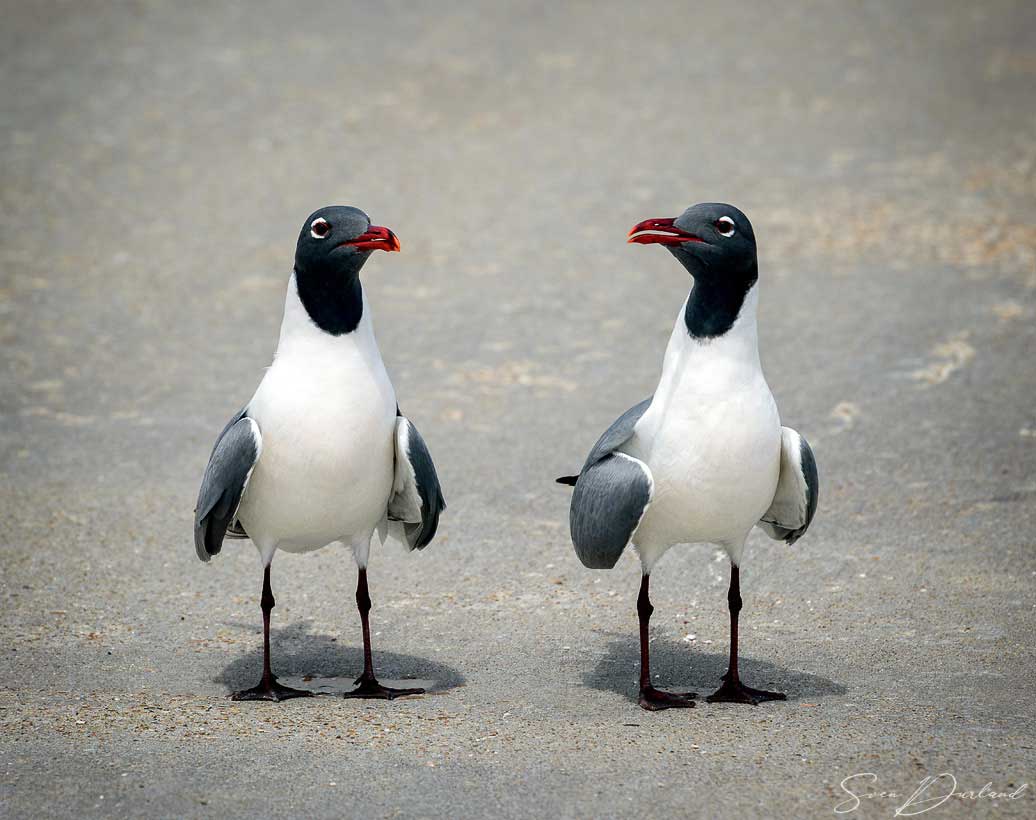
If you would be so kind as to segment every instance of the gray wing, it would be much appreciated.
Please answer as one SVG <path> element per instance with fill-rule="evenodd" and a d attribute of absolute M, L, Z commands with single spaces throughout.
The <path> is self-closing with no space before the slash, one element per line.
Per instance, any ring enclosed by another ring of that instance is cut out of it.
<path fill-rule="evenodd" d="M 615 565 L 639 524 L 651 501 L 653 493 L 653 481 L 649 468 L 641 461 L 626 454 L 613 452 L 607 454 L 583 470 L 575 485 L 570 510 L 570 531 L 577 555 L 586 567 L 598 569 L 610 569 Z"/>
<path fill-rule="evenodd" d="M 602 435 L 591 450 L 584 464 L 581 472 L 585 472 L 588 468 L 609 454 L 613 452 L 633 436 L 635 426 L 651 404 L 654 396 L 650 396 L 622 414 Z"/>
<path fill-rule="evenodd" d="M 203 478 L 196 507 L 194 532 L 196 549 L 199 558 L 204 561 L 219 553 L 228 529 L 242 533 L 235 520 L 241 498 L 262 448 L 262 441 L 258 424 L 242 412 L 225 429 L 217 441 L 212 453 Z"/>
<path fill-rule="evenodd" d="M 651 404 L 654 396 L 650 396 L 625 412 L 605 431 L 592 448 L 581 470 L 580 475 L 584 473 L 594 464 L 614 451 L 632 437 L 636 424 Z M 556 479 L 557 483 L 573 486 L 577 483 L 579 476 L 564 476 Z"/>
<path fill-rule="evenodd" d="M 610 569 L 615 565 L 640 522 L 652 498 L 653 478 L 647 465 L 635 458 L 615 451 L 633 436 L 635 426 L 651 404 L 653 395 L 626 411 L 605 431 L 592 448 L 578 476 L 560 477 L 556 482 L 575 486 L 570 508 L 570 531 L 577 555 L 586 567 L 599 569 Z"/>
<path fill-rule="evenodd" d="M 782 445 L 780 474 L 777 488 L 772 504 L 758 524 L 771 538 L 793 544 L 807 531 L 817 509 L 819 489 L 818 471 L 812 451 L 805 439 L 790 428 L 782 427 Z"/>
<path fill-rule="evenodd" d="M 395 470 L 392 494 L 388 504 L 388 519 L 402 522 L 406 541 L 410 549 L 422 549 L 430 543 L 436 532 L 440 514 L 446 507 L 433 461 L 423 439 L 413 424 L 405 416 L 397 415 L 395 441 Z"/>

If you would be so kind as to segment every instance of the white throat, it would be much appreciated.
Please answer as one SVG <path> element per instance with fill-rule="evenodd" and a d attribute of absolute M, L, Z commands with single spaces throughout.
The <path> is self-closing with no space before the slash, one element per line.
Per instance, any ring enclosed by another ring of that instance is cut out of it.
<path fill-rule="evenodd" d="M 730 329 L 721 335 L 705 338 L 692 337 L 688 331 L 685 320 L 687 299 L 683 304 L 677 317 L 667 351 L 667 358 L 671 352 L 679 351 L 696 359 L 729 359 L 750 367 L 759 367 L 758 337 L 757 323 L 758 285 L 756 281 L 745 296 L 737 317 Z"/>
<path fill-rule="evenodd" d="M 362 306 L 362 315 L 359 323 L 353 331 L 336 336 L 328 333 L 317 326 L 304 307 L 298 293 L 296 275 L 293 271 L 288 284 L 276 356 L 321 353 L 336 349 L 343 350 L 352 349 L 375 357 L 380 362 L 381 357 L 375 340 L 371 310 L 364 291 Z"/>

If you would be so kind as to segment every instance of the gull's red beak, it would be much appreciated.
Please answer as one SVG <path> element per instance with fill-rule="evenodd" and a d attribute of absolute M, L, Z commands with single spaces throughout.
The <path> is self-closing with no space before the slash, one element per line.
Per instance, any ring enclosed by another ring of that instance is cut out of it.
<path fill-rule="evenodd" d="M 348 246 L 367 251 L 371 250 L 400 251 L 400 243 L 395 234 L 389 228 L 371 225 L 367 231 L 351 240 L 342 243 L 336 247 Z"/>
<path fill-rule="evenodd" d="M 645 244 L 677 245 L 687 242 L 702 242 L 703 240 L 696 236 L 674 226 L 675 218 L 664 218 L 660 219 L 649 219 L 639 223 L 628 233 L 628 243 Z"/>

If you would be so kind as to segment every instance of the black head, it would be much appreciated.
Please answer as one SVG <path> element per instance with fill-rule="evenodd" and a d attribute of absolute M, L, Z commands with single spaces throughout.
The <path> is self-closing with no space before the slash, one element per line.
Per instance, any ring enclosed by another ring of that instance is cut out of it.
<path fill-rule="evenodd" d="M 357 208 L 349 206 L 327 206 L 316 211 L 308 217 L 300 232 L 296 249 L 295 268 L 310 273 L 321 272 L 328 275 L 356 274 L 373 250 L 400 251 L 400 245 L 394 233 L 387 228 L 372 225 L 368 216 Z"/>
<path fill-rule="evenodd" d="M 756 243 L 751 223 L 739 209 L 725 203 L 700 203 L 689 208 L 677 218 L 653 219 L 642 221 L 630 231 L 628 242 L 639 244 L 660 244 L 666 246 L 694 278 L 696 284 L 688 303 L 687 322 L 691 336 L 707 338 L 724 334 L 736 320 L 745 296 L 758 278 Z"/>
<path fill-rule="evenodd" d="M 362 291 L 359 281 L 359 271 L 374 250 L 400 251 L 400 244 L 394 233 L 387 228 L 372 225 L 369 218 L 362 210 L 349 206 L 327 206 L 316 211 L 308 217 L 299 234 L 295 258 L 295 272 L 299 297 L 312 320 L 323 330 L 334 335 L 351 332 L 358 325 L 362 312 Z"/>
<path fill-rule="evenodd" d="M 756 241 L 751 223 L 739 209 L 725 203 L 701 203 L 690 207 L 676 219 L 659 219 L 647 220 L 636 225 L 630 233 L 628 241 L 632 243 L 665 245 L 696 279 L 750 280 L 749 286 L 757 277 Z"/>

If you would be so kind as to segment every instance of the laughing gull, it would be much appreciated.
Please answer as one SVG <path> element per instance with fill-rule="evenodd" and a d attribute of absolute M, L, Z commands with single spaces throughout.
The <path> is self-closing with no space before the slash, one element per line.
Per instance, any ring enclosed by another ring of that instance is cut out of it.
<path fill-rule="evenodd" d="M 358 275 L 373 250 L 399 251 L 399 241 L 390 229 L 372 225 L 366 214 L 354 207 L 332 206 L 318 210 L 307 219 L 298 238 L 294 271 L 289 282 L 279 341 L 274 360 L 249 403 L 231 419 L 215 443 L 201 486 L 195 516 L 195 546 L 203 562 L 220 552 L 224 537 L 248 537 L 258 549 L 264 570 L 261 604 L 264 629 L 264 667 L 259 685 L 232 695 L 235 700 L 279 700 L 312 694 L 280 685 L 270 669 L 269 618 L 275 603 L 270 584 L 270 565 L 276 551 L 307 552 L 338 541 L 351 547 L 358 567 L 356 598 L 362 626 L 364 669 L 349 697 L 386 698 L 423 693 L 423 689 L 392 689 L 379 685 L 373 670 L 368 614 L 371 606 L 366 579 L 371 538 L 377 529 L 383 542 L 389 531 L 411 549 L 422 549 L 432 540 L 445 505 L 430 453 L 414 425 L 400 411 L 374 336 L 371 314 Z"/>
<path fill-rule="evenodd" d="M 710 542 L 726 550 L 732 566 L 728 596 L 731 630 L 729 669 L 719 689 L 707 700 L 753 704 L 786 698 L 780 693 L 753 689 L 741 683 L 738 672 L 739 573 L 746 539 L 753 526 L 759 526 L 773 538 L 792 544 L 808 529 L 818 501 L 818 476 L 811 448 L 797 432 L 781 425 L 776 404 L 762 372 L 757 344 L 757 254 L 752 225 L 741 211 L 727 204 L 707 203 L 691 206 L 679 218 L 646 220 L 633 227 L 628 242 L 664 245 L 690 273 L 695 283 L 680 311 L 666 351 L 656 392 L 623 414 L 597 441 L 578 475 L 559 478 L 559 483 L 574 485 L 570 514 L 571 535 L 578 557 L 588 568 L 611 569 L 629 542 L 639 551 L 643 574 L 637 604 L 640 626 L 641 667 L 639 704 L 647 710 L 694 706 L 695 693 L 668 693 L 651 685 L 647 626 L 653 609 L 649 597 L 649 576 L 657 560 L 674 544 Z"/>

